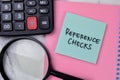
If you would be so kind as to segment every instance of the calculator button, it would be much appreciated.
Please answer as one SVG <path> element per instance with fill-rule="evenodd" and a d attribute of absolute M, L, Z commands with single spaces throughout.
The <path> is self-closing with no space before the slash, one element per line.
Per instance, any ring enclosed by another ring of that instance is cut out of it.
<path fill-rule="evenodd" d="M 2 30 L 5 31 L 12 31 L 12 24 L 10 23 L 2 23 Z"/>
<path fill-rule="evenodd" d="M 1 7 L 1 11 L 11 11 L 11 4 L 9 3 L 5 3 L 7 4 L 2 4 Z"/>
<path fill-rule="evenodd" d="M 48 29 L 49 27 L 49 17 L 40 17 L 39 20 L 39 24 L 41 29 Z"/>
<path fill-rule="evenodd" d="M 39 4 L 42 6 L 44 6 L 48 5 L 49 1 L 48 3 L 48 0 L 39 0 Z"/>
<path fill-rule="evenodd" d="M 25 30 L 25 27 L 24 22 L 15 22 L 14 25 L 14 27 L 16 31 L 20 31 Z"/>
<path fill-rule="evenodd" d="M 25 1 L 23 0 L 13 0 L 16 1 Z"/>
<path fill-rule="evenodd" d="M 39 12 L 42 14 L 47 14 L 48 13 L 48 9 L 46 8 L 40 8 Z"/>
<path fill-rule="evenodd" d="M 37 22 L 37 17 L 28 17 L 27 20 L 27 26 L 28 30 L 36 30 L 38 26 L 37 24 L 38 20 Z"/>
<path fill-rule="evenodd" d="M 28 0 L 27 2 L 27 6 L 32 7 L 36 6 L 37 2 L 34 0 Z"/>
<path fill-rule="evenodd" d="M 24 10 L 24 6 L 23 3 L 14 3 L 14 10 L 17 11 Z"/>
<path fill-rule="evenodd" d="M 24 13 L 15 13 L 14 16 L 14 20 L 18 21 L 23 20 L 24 20 Z"/>
<path fill-rule="evenodd" d="M 12 20 L 12 16 L 11 13 L 4 13 L 1 15 L 2 21 L 11 21 Z"/>
<path fill-rule="evenodd" d="M 34 8 L 30 8 L 28 9 L 27 10 L 27 14 L 31 15 L 36 14 L 37 10 Z"/>
<path fill-rule="evenodd" d="M 11 1 L 13 0 L 0 0 L 3 2 Z"/>

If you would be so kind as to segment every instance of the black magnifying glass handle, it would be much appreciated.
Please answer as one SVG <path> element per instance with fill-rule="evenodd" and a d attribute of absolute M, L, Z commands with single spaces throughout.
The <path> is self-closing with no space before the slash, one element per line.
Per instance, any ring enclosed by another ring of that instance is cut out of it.
<path fill-rule="evenodd" d="M 78 78 L 67 74 L 63 73 L 53 70 L 51 71 L 51 75 L 55 76 L 64 80 L 83 80 L 85 79 Z"/>

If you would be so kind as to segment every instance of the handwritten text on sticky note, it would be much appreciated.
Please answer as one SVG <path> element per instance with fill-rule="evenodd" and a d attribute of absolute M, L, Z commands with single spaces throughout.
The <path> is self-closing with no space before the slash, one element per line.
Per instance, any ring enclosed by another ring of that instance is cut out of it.
<path fill-rule="evenodd" d="M 97 62 L 98 54 L 99 54 L 103 39 L 104 34 L 105 32 L 106 24 L 102 22 L 88 18 L 80 16 L 75 14 L 69 13 L 67 13 L 65 17 L 64 21 L 60 35 L 57 46 L 56 51 L 56 53 L 62 54 L 68 56 L 79 59 L 85 61 L 93 63 L 96 63 Z"/>

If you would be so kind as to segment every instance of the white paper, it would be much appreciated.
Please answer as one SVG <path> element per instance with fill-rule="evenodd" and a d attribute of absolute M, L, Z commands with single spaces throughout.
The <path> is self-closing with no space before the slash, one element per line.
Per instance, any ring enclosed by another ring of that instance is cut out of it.
<path fill-rule="evenodd" d="M 100 4 L 107 4 L 116 5 L 120 5 L 120 0 L 63 0 L 66 1 L 79 2 L 87 2 Z"/>
<path fill-rule="evenodd" d="M 79 2 L 87 2 L 94 3 L 98 3 L 100 1 L 98 0 L 69 0 L 67 1 Z"/>
<path fill-rule="evenodd" d="M 109 4 L 116 5 L 120 5 L 120 0 L 100 0 L 100 3 L 103 4 Z"/>

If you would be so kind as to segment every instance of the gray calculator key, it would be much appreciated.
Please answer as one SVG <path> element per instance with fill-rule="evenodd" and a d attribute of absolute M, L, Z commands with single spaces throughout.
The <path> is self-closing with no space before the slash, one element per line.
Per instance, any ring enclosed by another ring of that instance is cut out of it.
<path fill-rule="evenodd" d="M 16 11 L 18 11 L 21 10 L 19 11 L 24 10 L 24 6 L 23 3 L 14 3 L 14 10 Z"/>
<path fill-rule="evenodd" d="M 0 0 L 3 2 L 11 1 L 13 0 Z"/>
<path fill-rule="evenodd" d="M 25 1 L 23 0 L 13 0 L 16 1 Z"/>
<path fill-rule="evenodd" d="M 42 6 L 47 6 L 49 2 L 47 1 L 49 0 L 39 0 L 39 4 Z"/>
<path fill-rule="evenodd" d="M 48 29 L 50 27 L 49 24 L 49 17 L 45 16 L 47 17 L 43 16 L 45 17 L 40 17 L 39 20 L 39 24 L 41 29 Z"/>
<path fill-rule="evenodd" d="M 4 13 L 1 15 L 2 21 L 11 21 L 12 20 L 12 16 L 11 13 Z"/>
<path fill-rule="evenodd" d="M 47 14 L 49 12 L 47 8 L 40 8 L 39 12 L 42 14 Z"/>
<path fill-rule="evenodd" d="M 7 4 L 2 4 L 1 7 L 1 11 L 11 11 L 11 4 L 9 3 L 5 3 Z"/>
<path fill-rule="evenodd" d="M 27 2 L 27 6 L 31 7 L 36 6 L 37 2 L 34 0 L 28 0 Z"/>
<path fill-rule="evenodd" d="M 24 20 L 24 13 L 20 12 L 22 13 L 15 13 L 14 16 L 14 20 L 18 21 L 21 20 L 19 21 L 23 20 Z"/>
<path fill-rule="evenodd" d="M 27 10 L 27 14 L 32 15 L 37 13 L 37 10 L 34 8 L 30 8 L 28 9 Z"/>
<path fill-rule="evenodd" d="M 2 23 L 2 31 L 12 31 L 12 24 L 10 23 Z"/>
<path fill-rule="evenodd" d="M 14 27 L 16 31 L 20 31 L 25 30 L 25 26 L 24 22 L 15 22 L 14 25 Z"/>

